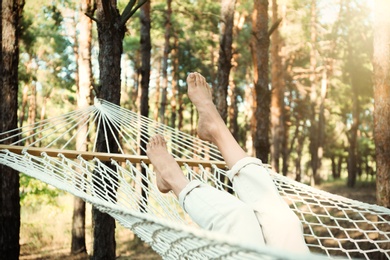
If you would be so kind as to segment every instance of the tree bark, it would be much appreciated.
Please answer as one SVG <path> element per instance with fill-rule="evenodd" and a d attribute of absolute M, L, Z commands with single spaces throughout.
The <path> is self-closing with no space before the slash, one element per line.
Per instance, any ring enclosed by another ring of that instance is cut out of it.
<path fill-rule="evenodd" d="M 252 29 L 251 50 L 254 67 L 254 74 L 255 106 L 254 116 L 252 119 L 252 124 L 254 125 L 253 138 L 254 148 L 256 156 L 265 163 L 268 163 L 268 158 L 270 150 L 269 136 L 270 124 L 270 112 L 271 92 L 268 86 L 269 81 L 268 76 L 268 66 L 269 56 L 268 51 L 269 47 L 268 26 L 268 0 L 255 0 L 252 15 Z"/>
<path fill-rule="evenodd" d="M 273 32 L 271 36 L 271 83 L 272 87 L 271 108 L 271 136 L 272 140 L 271 149 L 271 165 L 277 173 L 280 171 L 280 160 L 283 148 L 284 140 L 285 136 L 284 131 L 284 88 L 285 90 L 284 81 L 284 71 L 280 55 L 281 47 L 281 38 L 278 26 Z M 278 9 L 277 0 L 272 0 L 272 24 L 276 25 L 280 22 L 278 15 Z"/>
<path fill-rule="evenodd" d="M 124 35 L 124 30 L 123 26 L 119 26 L 120 16 L 115 5 L 111 1 L 104 2 L 104 0 L 99 0 L 97 3 L 97 23 L 99 47 L 99 54 L 98 58 L 100 70 L 100 79 L 101 87 L 99 91 L 99 97 L 112 103 L 120 105 L 120 59 L 122 52 L 122 42 Z M 93 245 L 93 259 L 115 259 L 116 255 L 115 228 L 115 220 L 110 216 L 93 207 L 92 210 L 94 242 Z M 97 151 L 102 152 L 118 152 L 118 148 L 113 136 L 108 136 L 108 140 L 109 147 L 107 147 L 105 142 L 104 133 L 100 131 L 97 142 Z M 100 172 L 93 172 L 99 182 L 103 179 Z M 112 164 L 106 163 L 107 167 L 113 168 Z M 114 193 L 114 187 L 108 187 L 112 189 Z"/>
<path fill-rule="evenodd" d="M 165 22 L 165 32 L 164 37 L 165 41 L 164 46 L 163 60 L 162 67 L 162 86 L 161 91 L 160 114 L 160 122 L 164 124 L 166 124 L 165 119 L 166 107 L 167 103 L 167 99 L 168 77 L 168 57 L 170 52 L 171 46 L 170 47 L 171 27 L 171 18 L 172 10 L 171 6 L 172 0 L 167 0 L 167 8 Z"/>
<path fill-rule="evenodd" d="M 151 52 L 151 40 L 150 31 L 151 27 L 150 8 L 150 3 L 149 1 L 141 7 L 140 17 L 141 27 L 140 48 L 141 46 L 141 70 L 140 68 L 141 76 L 141 93 L 140 112 L 142 116 L 148 117 L 149 111 L 149 88 L 151 65 L 150 66 Z M 142 141 L 142 137 L 140 140 L 140 155 L 146 155 L 146 142 Z M 142 189 L 142 198 L 144 198 L 144 201 L 147 201 L 147 193 L 145 189 Z M 143 187 L 148 188 L 148 183 L 144 178 L 142 180 Z M 142 174 L 146 177 L 147 175 L 146 170 L 142 167 Z M 142 208 L 143 212 L 147 209 Z M 145 138 L 148 139 L 148 137 Z"/>
<path fill-rule="evenodd" d="M 101 87 L 97 96 L 119 106 L 120 100 L 121 80 L 120 76 L 121 72 L 120 66 L 123 49 L 123 40 L 126 28 L 125 24 L 138 8 L 147 1 L 142 1 L 135 6 L 136 1 L 130 1 L 120 16 L 117 6 L 117 2 L 114 0 L 107 1 L 103 0 L 96 1 L 96 18 L 98 34 L 99 50 L 98 63 L 99 61 Z M 94 232 L 93 259 L 115 259 L 115 251 L 116 247 L 115 240 L 115 220 L 107 214 L 101 212 L 94 207 L 92 213 L 94 228 Z M 107 152 L 118 153 L 118 144 L 114 141 L 118 134 L 114 132 L 105 139 L 104 134 L 100 131 L 97 142 L 97 152 Z M 112 197 L 107 199 L 115 200 L 115 188 L 106 183 L 107 190 L 108 188 Z M 96 180 L 102 180 L 100 173 L 95 172 Z M 106 163 L 106 166 L 112 168 L 115 172 L 115 167 L 110 163 Z M 95 181 L 95 185 L 102 185 Z M 111 176 L 115 179 L 117 176 Z M 105 128 L 109 129 L 109 125 Z"/>
<path fill-rule="evenodd" d="M 178 51 L 179 45 L 179 41 L 178 37 L 176 33 L 174 33 L 174 47 L 172 50 L 171 61 L 172 59 L 172 87 L 171 108 L 171 121 L 170 125 L 172 128 L 176 128 L 176 122 L 178 111 L 177 107 L 178 101 L 178 91 L 179 93 L 178 84 L 178 78 L 179 62 Z"/>
<path fill-rule="evenodd" d="M 348 67 L 350 78 L 352 93 L 351 92 L 352 104 L 352 124 L 349 133 L 348 138 L 349 142 L 348 153 L 348 157 L 347 162 L 348 170 L 347 187 L 353 187 L 355 186 L 358 168 L 357 166 L 358 162 L 358 155 L 357 157 L 358 149 L 358 132 L 360 121 L 360 106 L 358 89 L 357 85 L 360 84 L 356 81 L 358 80 L 356 73 L 358 71 L 355 65 L 353 49 L 351 45 L 349 45 L 348 62 Z"/>
<path fill-rule="evenodd" d="M 156 121 L 158 121 L 159 115 L 159 106 L 160 98 L 161 86 L 160 73 L 162 65 L 162 61 L 160 57 L 158 57 L 156 63 L 157 63 L 156 66 L 157 76 L 155 84 L 156 84 L 155 90 L 154 105 L 153 119 Z"/>
<path fill-rule="evenodd" d="M 359 118 L 358 111 L 358 102 L 357 100 L 358 98 L 354 96 L 352 100 L 353 104 L 353 122 L 350 131 L 350 137 L 348 138 L 349 142 L 348 153 L 348 171 L 347 186 L 350 187 L 354 187 L 356 182 L 357 172 L 358 169 L 357 164 L 357 134 L 359 121 L 358 116 Z"/>
<path fill-rule="evenodd" d="M 222 118 L 226 123 L 227 119 L 227 98 L 229 82 L 229 77 L 231 68 L 232 52 L 233 33 L 234 19 L 234 13 L 236 0 L 221 0 L 221 11 L 220 34 L 220 45 L 218 63 L 217 82 L 216 89 L 214 92 L 214 98 L 216 106 Z"/>
<path fill-rule="evenodd" d="M 390 17 L 388 14 L 390 10 L 390 2 L 386 0 L 378 0 L 375 6 L 374 43 L 373 63 L 374 69 L 374 100 L 375 104 L 374 113 L 374 134 L 377 170 L 376 183 L 377 187 L 376 191 L 377 203 L 385 207 L 390 208 L 390 121 L 390 44 Z"/>
<path fill-rule="evenodd" d="M 77 94 L 77 107 L 80 108 L 88 106 L 91 101 L 92 71 L 91 56 L 92 23 L 92 21 L 86 14 L 90 14 L 92 11 L 92 7 L 91 0 L 83 0 L 80 5 L 79 18 L 80 16 L 79 25 L 79 33 L 76 38 L 78 46 L 77 51 L 77 71 L 78 77 L 77 87 L 78 85 Z M 72 224 L 71 254 L 87 254 L 85 236 L 86 238 L 85 230 L 86 206 L 85 201 L 76 196 L 74 198 Z M 76 149 L 80 151 L 88 151 L 88 144 L 86 143 L 87 127 L 83 122 L 78 128 L 78 132 L 76 140 Z"/>
<path fill-rule="evenodd" d="M 317 7 L 316 0 L 311 0 L 311 11 L 310 16 L 311 20 L 310 25 L 310 74 L 309 78 L 310 80 L 310 132 L 309 136 L 310 140 L 309 149 L 311 157 L 310 163 L 312 172 L 311 181 L 311 185 L 315 185 L 319 180 L 317 173 L 321 163 L 319 157 L 319 153 L 320 141 L 318 138 L 318 134 L 320 130 L 318 121 L 317 117 L 318 103 L 318 94 L 317 85 L 318 81 L 316 73 L 317 65 L 316 45 L 317 39 Z"/>
<path fill-rule="evenodd" d="M 1 40 L 0 63 L 0 132 L 4 132 L 13 129 L 17 128 L 18 89 L 18 73 L 19 51 L 18 43 L 19 35 L 19 23 L 24 3 L 23 1 L 15 0 L 1 0 Z M 4 259 L 18 259 L 20 249 L 19 240 L 20 220 L 19 187 L 19 173 L 16 171 L 4 165 L 0 165 L 0 256 Z M 17 140 L 9 140 L 8 143 L 10 143 Z"/>

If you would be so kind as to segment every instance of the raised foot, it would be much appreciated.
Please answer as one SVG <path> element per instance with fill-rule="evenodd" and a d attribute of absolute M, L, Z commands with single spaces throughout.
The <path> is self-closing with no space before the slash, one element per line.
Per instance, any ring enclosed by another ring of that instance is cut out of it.
<path fill-rule="evenodd" d="M 197 130 L 199 138 L 206 141 L 215 142 L 215 138 L 221 128 L 226 126 L 213 103 L 211 90 L 204 77 L 200 74 L 195 72 L 196 73 L 190 73 L 187 78 L 188 90 L 188 95 L 190 99 L 195 106 L 199 114 L 198 130 Z"/>
<path fill-rule="evenodd" d="M 158 189 L 163 193 L 166 193 L 172 190 L 177 196 L 183 188 L 187 185 L 188 181 L 183 174 L 179 166 L 167 149 L 166 143 L 164 137 L 160 135 L 156 135 L 149 140 L 147 147 L 146 153 L 148 157 L 153 165 L 156 173 L 156 180 Z"/>

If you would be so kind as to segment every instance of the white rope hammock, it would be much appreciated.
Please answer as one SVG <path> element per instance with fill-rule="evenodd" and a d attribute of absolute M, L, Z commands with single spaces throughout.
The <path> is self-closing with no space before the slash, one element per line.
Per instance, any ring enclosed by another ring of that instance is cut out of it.
<path fill-rule="evenodd" d="M 191 136 L 156 122 L 103 100 L 95 100 L 95 105 L 27 126 L 0 134 L 0 163 L 82 198 L 104 212 L 108 213 L 124 226 L 130 229 L 165 259 L 206 259 L 215 258 L 238 259 L 297 259 L 297 255 L 268 248 L 251 248 L 223 235 L 198 228 L 181 208 L 172 193 L 162 194 L 156 188 L 153 170 L 146 157 L 140 156 L 143 145 L 148 142 L 149 137 L 159 133 L 165 137 L 170 151 L 182 166 L 189 179 L 198 179 L 208 183 L 219 189 L 227 190 L 231 188 L 225 177 L 225 169 L 219 152 L 216 147 Z M 306 259 L 329 257 L 363 258 L 367 259 L 390 258 L 390 209 L 353 200 L 331 194 L 291 180 L 276 173 L 270 172 L 279 191 L 300 219 L 304 227 L 304 237 L 311 251 L 316 254 Z M 107 149 L 108 153 L 97 152 L 97 142 L 99 134 L 104 134 L 106 140 L 114 134 L 120 137 L 115 139 L 120 153 Z M 82 137 L 91 152 L 79 152 L 80 147 L 75 147 L 76 138 L 80 138 L 82 126 L 86 130 Z"/>

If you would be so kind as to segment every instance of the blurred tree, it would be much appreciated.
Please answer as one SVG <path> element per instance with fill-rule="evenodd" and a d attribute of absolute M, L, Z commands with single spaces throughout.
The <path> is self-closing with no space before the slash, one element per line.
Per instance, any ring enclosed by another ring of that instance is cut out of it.
<path fill-rule="evenodd" d="M 254 68 L 253 72 L 255 99 L 255 108 L 254 115 L 252 118 L 252 132 L 254 148 L 257 157 L 263 161 L 263 163 L 267 163 L 270 149 L 269 135 L 270 125 L 270 114 L 271 92 L 268 85 L 269 81 L 268 67 L 269 55 L 268 51 L 269 45 L 268 22 L 268 1 L 262 0 L 255 0 L 254 3 L 252 15 L 252 30 L 251 49 Z"/>
<path fill-rule="evenodd" d="M 281 21 L 279 18 L 279 13 L 277 0 L 272 0 L 272 26 L 275 28 L 271 35 L 271 83 L 272 87 L 271 106 L 270 110 L 271 114 L 271 165 L 276 172 L 280 172 L 280 160 L 285 143 L 285 136 L 284 110 L 285 109 L 284 102 L 285 83 L 284 76 L 284 67 L 282 63 L 281 50 L 282 52 L 282 41 L 279 28 L 278 28 Z M 285 170 L 282 174 L 286 175 Z"/>
<path fill-rule="evenodd" d="M 167 98 L 168 92 L 167 94 L 168 88 L 168 61 L 169 55 L 171 51 L 171 45 L 170 43 L 172 28 L 171 18 L 172 14 L 172 0 L 166 0 L 166 6 L 164 26 L 164 45 L 163 49 L 162 68 L 162 79 L 160 107 L 160 114 L 159 118 L 161 123 L 167 124 L 166 116 L 166 109 L 168 97 Z"/>
<path fill-rule="evenodd" d="M 390 16 L 388 15 L 390 10 L 390 2 L 386 0 L 378 0 L 375 7 L 374 42 L 374 53 L 373 57 L 374 73 L 374 96 L 375 100 L 374 121 L 374 135 L 376 147 L 377 177 L 376 181 L 377 185 L 377 203 L 385 207 L 390 208 L 390 133 L 390 69 Z"/>
<path fill-rule="evenodd" d="M 20 29 L 19 23 L 25 1 L 13 0 L 2 0 L 0 9 L 1 19 L 0 23 L 1 33 L 0 72 L 1 83 L 0 86 L 0 132 L 4 132 L 17 128 L 18 86 L 18 73 L 19 51 L 18 42 Z M 0 250 L 1 258 L 8 259 L 19 259 L 19 254 L 20 248 L 19 241 L 20 219 L 19 188 L 19 176 L 18 172 L 2 164 L 1 163 L 0 168 Z M 8 141 L 12 142 L 12 139 Z"/>
<path fill-rule="evenodd" d="M 309 70 L 310 92 L 310 108 L 309 112 L 310 114 L 309 118 L 310 122 L 310 134 L 309 139 L 310 141 L 309 150 L 311 157 L 310 164 L 312 172 L 311 181 L 311 185 L 317 184 L 320 182 L 320 178 L 317 173 L 321 166 L 323 139 L 323 130 L 324 126 L 323 115 L 323 107 L 327 89 L 327 81 L 321 81 L 325 84 L 320 85 L 319 75 L 317 75 L 318 67 L 319 50 L 317 46 L 318 44 L 317 39 L 318 35 L 317 30 L 318 23 L 317 22 L 317 0 L 312 0 L 310 6 L 310 65 Z M 326 76 L 326 71 L 322 74 Z"/>
<path fill-rule="evenodd" d="M 141 66 L 140 70 L 141 76 L 141 93 L 140 112 L 142 116 L 148 117 L 149 111 L 149 97 L 148 99 L 149 92 L 150 76 L 151 68 L 150 64 L 151 54 L 151 39 L 150 32 L 151 28 L 150 11 L 150 0 L 141 7 L 140 17 L 141 27 L 140 33 L 141 33 L 140 43 L 141 61 Z M 146 143 L 141 140 L 149 137 L 147 136 L 140 139 L 140 155 L 146 155 Z M 143 189 L 142 192 L 142 196 L 147 202 L 147 191 Z M 145 177 L 142 181 L 144 187 L 148 187 L 148 183 Z M 146 170 L 143 167 L 142 172 L 143 176 L 147 176 Z M 139 133 L 142 135 L 145 133 Z"/>
<path fill-rule="evenodd" d="M 78 15 L 79 19 L 77 36 L 75 38 L 75 43 L 77 63 L 76 79 L 77 91 L 77 107 L 82 108 L 91 104 L 91 88 L 93 84 L 92 74 L 91 53 L 92 27 L 92 20 L 85 14 L 91 14 L 93 6 L 92 5 L 91 0 L 84 0 L 80 3 Z M 85 201 L 75 195 L 74 200 L 72 223 L 72 232 L 71 253 L 74 255 L 86 255 L 85 226 L 85 214 L 86 208 Z M 78 151 L 88 151 L 88 145 L 85 141 L 85 137 L 87 134 L 88 125 L 82 121 L 77 130 L 76 147 Z"/>
<path fill-rule="evenodd" d="M 229 82 L 229 78 L 230 72 L 232 65 L 232 53 L 233 33 L 235 6 L 236 0 L 221 0 L 221 7 L 220 34 L 218 63 L 217 78 L 217 83 L 215 87 L 214 96 L 214 102 L 223 120 L 227 123 L 227 97 Z"/>

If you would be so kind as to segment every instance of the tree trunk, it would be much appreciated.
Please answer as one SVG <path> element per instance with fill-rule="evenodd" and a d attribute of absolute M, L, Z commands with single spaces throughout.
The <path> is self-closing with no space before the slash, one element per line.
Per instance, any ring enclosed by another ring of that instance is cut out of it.
<path fill-rule="evenodd" d="M 390 2 L 387 0 L 378 0 L 375 6 L 374 45 L 373 63 L 374 67 L 374 100 L 375 104 L 374 115 L 374 136 L 376 148 L 376 155 L 377 173 L 376 180 L 377 190 L 376 188 L 377 204 L 385 207 L 390 208 L 390 133 L 390 44 L 390 16 L 388 15 L 390 8 Z"/>
<path fill-rule="evenodd" d="M 22 103 L 20 111 L 19 120 L 19 127 L 22 127 L 25 119 L 26 110 L 28 102 L 28 94 L 29 88 L 27 84 L 26 83 L 23 87 L 22 94 Z"/>
<path fill-rule="evenodd" d="M 119 106 L 120 100 L 121 80 L 120 76 L 121 72 L 120 66 L 123 49 L 123 40 L 126 28 L 126 23 L 134 13 L 145 1 L 135 6 L 136 1 L 130 1 L 120 16 L 117 6 L 117 2 L 114 0 L 109 1 L 99 0 L 96 3 L 96 18 L 98 34 L 99 50 L 99 54 L 98 59 L 100 71 L 100 82 L 102 87 L 99 91 L 99 97 Z M 115 251 L 116 247 L 115 240 L 115 220 L 107 214 L 101 212 L 94 207 L 92 213 L 94 228 L 94 232 L 93 259 L 115 259 Z M 98 136 L 97 143 L 97 152 L 118 153 L 118 145 L 114 140 L 118 133 L 114 132 L 105 140 L 105 135 L 101 132 Z M 115 188 L 106 182 L 106 187 L 111 190 L 110 193 L 113 194 L 111 199 L 115 200 Z M 115 166 L 108 162 L 105 165 L 115 171 Z M 101 179 L 100 173 L 95 172 L 96 180 Z M 102 184 L 95 183 L 97 186 Z M 104 127 L 109 129 L 109 126 Z"/>
<path fill-rule="evenodd" d="M 122 42 L 124 35 L 124 26 L 120 24 L 120 16 L 117 9 L 116 4 L 109 1 L 100 0 L 96 2 L 97 6 L 97 23 L 99 47 L 99 54 L 98 59 L 99 63 L 101 88 L 99 92 L 99 97 L 112 103 L 120 105 L 120 62 L 122 51 Z M 93 206 L 92 212 L 94 231 L 93 259 L 115 259 L 116 244 L 115 241 L 115 220 L 107 214 L 101 212 Z M 97 141 L 97 151 L 102 152 L 118 152 L 118 148 L 113 136 L 107 136 L 109 147 L 106 146 L 106 141 L 102 132 L 101 132 Z M 96 177 L 99 182 L 101 178 L 101 173 L 95 172 Z M 107 167 L 114 168 L 110 163 L 106 163 Z M 110 187 L 107 182 L 108 187 L 114 191 L 115 187 Z"/>
<path fill-rule="evenodd" d="M 220 45 L 218 62 L 217 83 L 216 89 L 213 94 L 216 106 L 222 118 L 226 122 L 227 120 L 227 97 L 229 81 L 229 76 L 231 68 L 232 50 L 233 35 L 234 17 L 234 13 L 236 0 L 221 0 L 221 10 L 220 33 Z"/>
<path fill-rule="evenodd" d="M 238 92 L 237 88 L 233 80 L 234 79 L 231 79 L 229 95 L 230 100 L 229 113 L 228 112 L 229 118 L 229 129 L 233 136 L 238 142 L 239 140 L 239 128 L 237 119 L 238 119 Z"/>
<path fill-rule="evenodd" d="M 354 63 L 354 54 L 352 50 L 352 46 L 350 46 L 348 56 L 348 64 L 349 72 L 351 79 L 351 85 L 352 91 L 351 95 L 352 101 L 352 123 L 348 138 L 349 142 L 348 153 L 348 162 L 347 164 L 348 168 L 348 172 L 347 187 L 354 187 L 356 182 L 357 173 L 358 169 L 357 165 L 358 161 L 357 155 L 358 143 L 357 145 L 358 137 L 358 132 L 360 121 L 359 116 L 360 118 L 360 108 L 359 95 L 357 87 L 358 84 L 357 79 L 356 71 Z"/>
<path fill-rule="evenodd" d="M 272 87 L 271 108 L 271 136 L 272 140 L 271 149 L 271 165 L 277 173 L 280 171 L 280 159 L 283 148 L 285 134 L 284 133 L 284 75 L 282 61 L 280 56 L 281 46 L 281 40 L 278 26 L 273 32 L 271 36 L 271 83 Z M 276 26 L 281 22 L 278 17 L 278 9 L 277 0 L 272 0 L 272 24 Z"/>
<path fill-rule="evenodd" d="M 1 36 L 0 67 L 0 76 L 1 80 L 0 89 L 0 132 L 4 132 L 13 129 L 17 128 L 18 89 L 18 73 L 19 51 L 18 45 L 19 31 L 19 22 L 24 2 L 16 0 L 2 0 L 1 5 Z M 4 165 L 0 165 L 0 255 L 2 259 L 18 259 L 20 249 L 19 240 L 20 220 L 19 187 L 19 173 L 16 171 Z M 9 143 L 13 142 L 10 139 Z"/>
<path fill-rule="evenodd" d="M 161 83 L 160 77 L 160 73 L 162 65 L 162 61 L 161 58 L 157 58 L 156 65 L 156 70 L 157 72 L 155 92 L 154 105 L 153 119 L 156 121 L 158 121 L 159 115 L 159 106 L 160 98 L 161 86 L 160 81 Z"/>
<path fill-rule="evenodd" d="M 85 107 L 89 105 L 91 101 L 92 72 L 91 57 L 92 22 L 90 18 L 86 16 L 86 13 L 90 14 L 92 6 L 91 4 L 91 0 L 83 0 L 80 5 L 79 18 L 80 16 L 79 25 L 79 33 L 76 39 L 78 44 L 77 53 L 78 57 L 77 62 L 78 76 L 77 107 L 80 108 Z M 86 208 L 85 201 L 75 195 L 74 199 L 72 225 L 72 231 L 71 254 L 86 254 L 85 228 Z M 87 134 L 87 126 L 82 123 L 78 128 L 78 132 L 76 142 L 76 149 L 79 151 L 88 151 L 88 145 L 85 138 Z"/>
<path fill-rule="evenodd" d="M 301 164 L 302 158 L 303 144 L 305 139 L 305 135 L 303 134 L 299 134 L 298 132 L 297 142 L 296 153 L 297 153 L 295 161 L 296 176 L 295 179 L 298 182 L 300 182 L 302 178 L 302 169 Z"/>
<path fill-rule="evenodd" d="M 251 50 L 254 67 L 254 72 L 255 106 L 253 121 L 255 131 L 252 133 L 253 137 L 254 149 L 257 157 L 263 161 L 263 163 L 268 163 L 268 159 L 270 148 L 269 138 L 270 114 L 271 92 L 268 86 L 269 81 L 268 76 L 268 62 L 269 58 L 268 53 L 269 44 L 268 27 L 268 0 L 255 0 L 252 15 L 252 29 Z"/>
<path fill-rule="evenodd" d="M 167 8 L 165 20 L 165 32 L 164 37 L 165 41 L 164 46 L 163 60 L 162 69 L 162 87 L 161 92 L 160 113 L 160 122 L 164 124 L 166 123 L 165 121 L 165 117 L 167 101 L 168 76 L 168 58 L 170 51 L 171 23 L 171 17 L 172 11 L 171 4 L 172 0 L 167 0 Z"/>
<path fill-rule="evenodd" d="M 174 35 L 174 48 L 173 48 L 171 57 L 172 63 L 172 87 L 171 108 L 171 122 L 170 126 L 173 128 L 176 128 L 177 111 L 177 107 L 178 101 L 177 102 L 178 94 L 178 79 L 179 61 L 178 52 L 179 44 L 179 40 L 176 33 Z"/>
<path fill-rule="evenodd" d="M 36 85 L 34 84 L 32 84 L 30 90 L 31 88 L 31 92 L 29 98 L 28 117 L 27 121 L 28 125 L 32 125 L 34 124 L 36 120 L 37 102 L 37 98 Z M 35 140 L 35 136 L 32 138 L 28 138 L 26 141 L 25 145 L 29 145 L 30 142 L 34 142 Z M 36 131 L 32 128 L 30 128 L 28 132 L 29 137 L 30 136 L 33 136 L 35 132 Z"/>
<path fill-rule="evenodd" d="M 245 137 L 245 146 L 247 154 L 251 156 L 255 156 L 254 151 L 253 137 L 254 137 L 253 133 L 255 132 L 255 127 L 256 127 L 253 121 L 254 119 L 254 110 L 253 108 L 255 107 L 254 92 L 253 88 L 246 86 L 245 91 L 245 121 L 244 119 L 246 132 Z"/>
<path fill-rule="evenodd" d="M 311 0 L 311 11 L 310 18 L 311 16 L 310 29 L 310 77 L 309 75 L 310 83 L 310 132 L 309 136 L 310 140 L 309 149 L 311 157 L 310 165 L 312 172 L 311 181 L 311 185 L 315 185 L 319 180 L 317 173 L 320 163 L 318 156 L 319 143 L 318 136 L 319 127 L 317 117 L 318 98 L 317 89 L 317 77 L 316 73 L 317 63 L 316 51 L 317 31 L 316 27 L 317 19 L 317 11 L 316 0 Z"/>
<path fill-rule="evenodd" d="M 150 10 L 150 3 L 149 1 L 141 7 L 140 17 L 141 27 L 140 33 L 141 33 L 140 41 L 141 63 L 141 70 L 140 68 L 141 76 L 141 94 L 140 111 L 142 116 L 148 117 L 149 111 L 149 88 L 151 65 L 150 67 L 151 51 L 151 42 L 150 31 L 151 27 Z M 146 155 L 146 142 L 143 142 L 140 138 L 140 155 Z M 147 202 L 147 191 L 144 189 L 142 189 L 142 198 Z M 142 180 L 143 187 L 148 188 L 148 183 L 144 178 Z M 147 175 L 146 170 L 142 167 L 142 174 L 146 177 Z M 141 206 L 142 211 L 146 211 L 146 209 L 142 208 L 144 206 Z M 149 131 L 145 131 L 146 134 Z M 149 138 L 147 136 L 143 138 Z"/>

